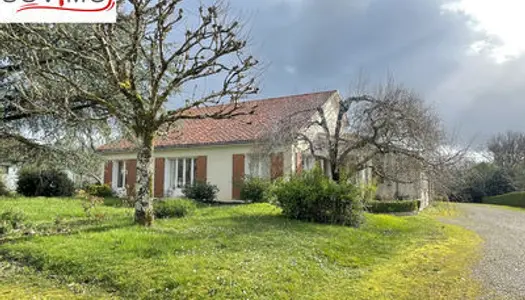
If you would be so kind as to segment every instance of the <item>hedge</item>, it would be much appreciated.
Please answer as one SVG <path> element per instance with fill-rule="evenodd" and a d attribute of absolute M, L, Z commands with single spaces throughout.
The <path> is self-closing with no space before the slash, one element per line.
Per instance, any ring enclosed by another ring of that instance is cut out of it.
<path fill-rule="evenodd" d="M 511 192 L 513 193 L 509 193 L 501 195 L 488 197 L 484 197 L 482 200 L 482 203 L 488 204 L 503 205 L 515 207 L 525 208 L 525 192 Z"/>
<path fill-rule="evenodd" d="M 90 184 L 85 187 L 86 192 L 91 195 L 94 196 L 106 198 L 107 197 L 111 197 L 113 196 L 113 192 L 111 187 L 107 184 Z"/>
<path fill-rule="evenodd" d="M 420 207 L 420 200 L 410 200 L 388 201 L 373 200 L 366 203 L 368 204 L 366 206 L 368 212 L 375 213 L 392 213 L 413 212 L 418 211 Z"/>

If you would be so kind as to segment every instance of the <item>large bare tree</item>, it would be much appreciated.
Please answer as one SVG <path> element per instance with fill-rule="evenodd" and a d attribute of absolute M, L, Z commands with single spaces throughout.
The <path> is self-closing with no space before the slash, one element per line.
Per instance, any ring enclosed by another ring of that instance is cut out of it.
<path fill-rule="evenodd" d="M 315 115 L 311 118 L 312 113 L 291 116 L 278 123 L 260 143 L 274 146 L 299 142 L 306 144 L 312 156 L 328 163 L 332 180 L 339 181 L 344 170 L 359 171 L 370 168 L 381 178 L 402 182 L 413 182 L 416 178 L 412 174 L 419 178 L 418 171 L 431 168 L 436 171 L 445 164 L 450 163 L 459 158 L 462 152 L 458 151 L 446 151 L 446 136 L 439 119 L 432 109 L 415 93 L 390 79 L 386 84 L 379 86 L 374 92 L 365 92 L 360 89 L 353 95 L 345 98 L 334 105 L 319 107 L 314 111 Z"/>
<path fill-rule="evenodd" d="M 228 18 L 222 5 L 201 6 L 187 13 L 182 7 L 182 0 L 130 0 L 119 2 L 118 22 L 114 24 L 4 25 L 0 28 L 0 56 L 19 69 L 18 75 L 21 83 L 17 86 L 26 99 L 46 99 L 51 102 L 59 99 L 66 103 L 75 99 L 81 99 L 103 110 L 128 131 L 137 148 L 137 199 L 135 207 L 135 219 L 138 224 L 149 225 L 153 222 L 152 203 L 152 179 L 154 140 L 173 123 L 184 119 L 207 118 L 227 118 L 251 112 L 237 104 L 243 96 L 257 92 L 252 72 L 258 61 L 246 53 L 246 41 L 238 21 Z M 188 89 L 190 84 L 204 83 L 203 78 L 209 83 L 219 82 L 205 91 L 198 87 L 198 96 L 192 92 L 172 111 L 166 109 L 167 102 Z M 227 102 L 236 104 L 211 110 L 200 110 L 196 114 L 191 108 L 218 104 Z"/>
<path fill-rule="evenodd" d="M 508 131 L 507 132 L 498 134 L 492 137 L 489 141 L 487 146 L 488 150 L 491 154 L 495 165 L 502 168 L 512 171 L 525 167 L 525 134 L 520 132 Z"/>

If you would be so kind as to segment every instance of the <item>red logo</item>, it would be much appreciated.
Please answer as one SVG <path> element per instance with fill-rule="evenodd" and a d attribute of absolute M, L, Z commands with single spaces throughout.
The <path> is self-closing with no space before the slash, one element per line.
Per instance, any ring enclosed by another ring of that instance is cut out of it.
<path fill-rule="evenodd" d="M 23 5 L 16 11 L 17 13 L 28 10 L 57 10 L 62 11 L 85 12 L 96 12 L 109 11 L 113 9 L 116 5 L 115 0 L 92 0 L 93 3 L 100 3 L 100 7 L 80 8 L 76 0 L 73 1 L 76 7 L 69 7 L 68 5 L 71 0 L 69 0 L 66 5 L 65 0 L 59 0 L 58 5 L 44 5 L 36 3 L 32 3 Z M 50 0 L 46 0 L 46 2 L 50 3 Z M 84 1 L 80 2 L 84 4 Z"/>

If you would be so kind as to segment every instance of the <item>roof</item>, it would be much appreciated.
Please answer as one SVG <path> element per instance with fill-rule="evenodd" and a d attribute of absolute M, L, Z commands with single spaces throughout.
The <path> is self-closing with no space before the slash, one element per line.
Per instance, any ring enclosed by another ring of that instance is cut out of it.
<path fill-rule="evenodd" d="M 272 98 L 260 100 L 245 101 L 238 103 L 239 108 L 235 111 L 247 113 L 227 119 L 214 119 L 210 118 L 196 119 L 186 119 L 182 121 L 166 135 L 156 139 L 154 144 L 155 148 L 174 148 L 211 145 L 238 144 L 254 142 L 264 134 L 273 124 L 292 116 L 302 115 L 304 120 L 308 119 L 314 114 L 316 109 L 321 106 L 338 91 L 329 91 Z M 116 152 L 133 150 L 135 148 L 132 143 L 126 140 L 121 140 L 114 143 L 104 145 L 98 148 L 99 151 L 108 152 Z M 194 108 L 187 111 L 183 115 L 192 115 L 211 114 L 215 111 L 222 111 L 232 108 L 234 104 L 228 104 L 199 108 Z M 254 114 L 247 114 L 252 110 Z"/>

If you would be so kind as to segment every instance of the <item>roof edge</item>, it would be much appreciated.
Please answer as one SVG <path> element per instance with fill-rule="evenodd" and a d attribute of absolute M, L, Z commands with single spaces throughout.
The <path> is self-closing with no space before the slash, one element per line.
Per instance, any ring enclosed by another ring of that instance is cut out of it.
<path fill-rule="evenodd" d="M 254 143 L 257 140 L 240 140 L 236 141 L 222 142 L 212 143 L 208 143 L 186 144 L 170 145 L 162 146 L 158 146 L 154 147 L 154 152 L 155 150 L 176 149 L 183 149 L 203 147 L 212 146 L 217 146 L 240 145 L 245 145 Z M 104 154 L 123 153 L 136 152 L 138 149 L 127 148 L 129 149 L 117 149 L 97 150 L 97 152 L 103 155 Z"/>

